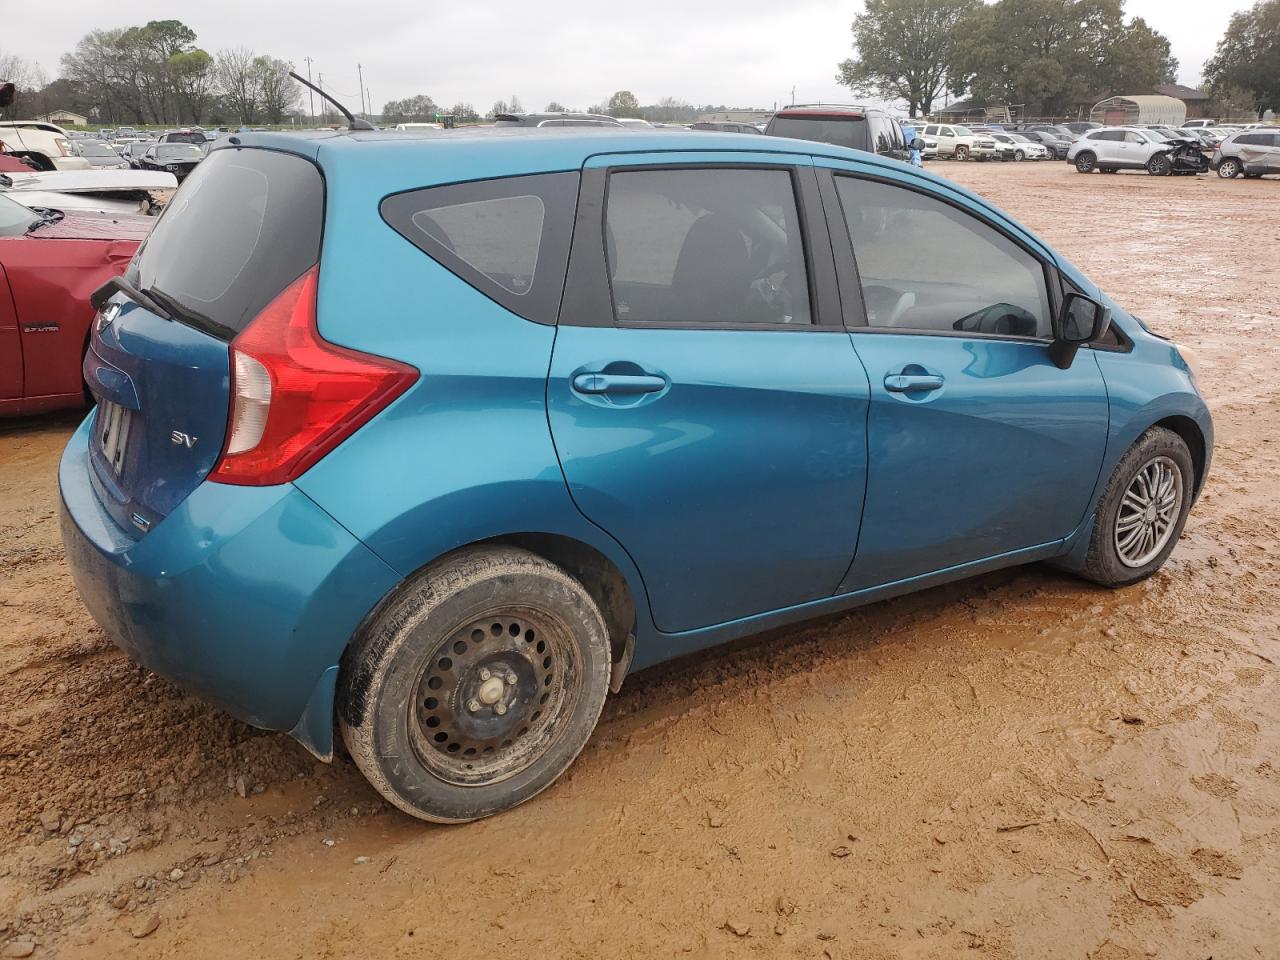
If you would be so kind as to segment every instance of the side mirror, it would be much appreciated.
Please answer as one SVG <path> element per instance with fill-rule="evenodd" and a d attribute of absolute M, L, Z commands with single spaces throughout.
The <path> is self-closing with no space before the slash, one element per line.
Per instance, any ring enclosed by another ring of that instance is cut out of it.
<path fill-rule="evenodd" d="M 1072 292 L 1065 295 L 1056 326 L 1056 338 L 1050 346 L 1050 357 L 1058 368 L 1065 369 L 1070 367 L 1081 344 L 1088 343 L 1100 338 L 1107 332 L 1111 321 L 1110 309 L 1100 302 L 1083 294 Z"/>
<path fill-rule="evenodd" d="M 921 137 L 914 137 L 909 145 L 909 149 L 916 151 L 923 151 L 925 144 Z"/>

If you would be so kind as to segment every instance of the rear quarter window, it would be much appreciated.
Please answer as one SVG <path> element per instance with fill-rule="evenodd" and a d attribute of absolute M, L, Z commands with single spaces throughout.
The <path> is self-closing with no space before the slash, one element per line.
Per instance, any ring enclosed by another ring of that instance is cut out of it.
<path fill-rule="evenodd" d="M 431 187 L 390 196 L 381 201 L 381 214 L 387 223 L 414 246 L 485 295 L 527 320 L 554 325 L 563 289 L 578 188 L 577 172 L 520 176 Z"/>
<path fill-rule="evenodd" d="M 831 117 L 796 115 L 792 116 L 776 115 L 767 128 L 768 135 L 806 140 L 865 150 L 871 150 L 871 141 L 867 119 L 860 117 Z"/>

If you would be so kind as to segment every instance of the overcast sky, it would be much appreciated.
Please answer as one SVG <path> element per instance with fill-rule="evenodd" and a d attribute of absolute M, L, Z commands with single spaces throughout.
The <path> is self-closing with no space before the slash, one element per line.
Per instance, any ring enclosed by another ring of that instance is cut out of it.
<path fill-rule="evenodd" d="M 58 74 L 60 56 L 90 29 L 142 24 L 151 19 L 178 18 L 196 31 L 199 45 L 211 52 L 238 45 L 293 61 L 305 75 L 305 57 L 312 57 L 312 71 L 352 107 L 360 103 L 356 64 L 360 62 L 375 110 L 387 100 L 424 92 L 445 106 L 464 99 L 483 112 L 496 100 L 518 95 L 525 109 L 542 109 L 552 98 L 578 110 L 603 101 L 615 90 L 631 89 L 643 104 L 671 95 L 690 102 L 765 107 L 790 99 L 793 85 L 797 101 L 849 100 L 849 92 L 835 83 L 836 63 L 849 55 L 849 25 L 862 3 L 821 0 L 658 0 L 618 4 L 566 0 L 556 3 L 503 0 L 435 4 L 412 0 L 364 0 L 342 5 L 307 0 L 63 0 L 19 3 L 5 1 L 0 50 L 36 59 L 51 79 Z M 1251 4 L 1237 0 L 1127 0 L 1127 14 L 1141 16 L 1170 38 L 1183 83 L 1195 84 L 1232 12 Z"/>

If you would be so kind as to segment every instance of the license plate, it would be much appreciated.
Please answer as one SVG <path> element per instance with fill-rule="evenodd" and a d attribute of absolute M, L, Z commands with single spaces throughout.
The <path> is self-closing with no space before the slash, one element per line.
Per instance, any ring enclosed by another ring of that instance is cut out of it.
<path fill-rule="evenodd" d="M 124 462 L 134 412 L 113 402 L 103 401 L 99 405 L 97 420 L 97 434 L 101 451 L 116 477 L 120 475 Z"/>

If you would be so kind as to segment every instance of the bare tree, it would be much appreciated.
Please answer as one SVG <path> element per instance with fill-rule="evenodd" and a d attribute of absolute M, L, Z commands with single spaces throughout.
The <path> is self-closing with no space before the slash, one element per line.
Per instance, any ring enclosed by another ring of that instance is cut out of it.
<path fill-rule="evenodd" d="M 218 51 L 214 65 L 214 76 L 219 87 L 242 124 L 252 124 L 257 120 L 260 108 L 260 85 L 255 73 L 255 55 L 245 47 Z"/>

